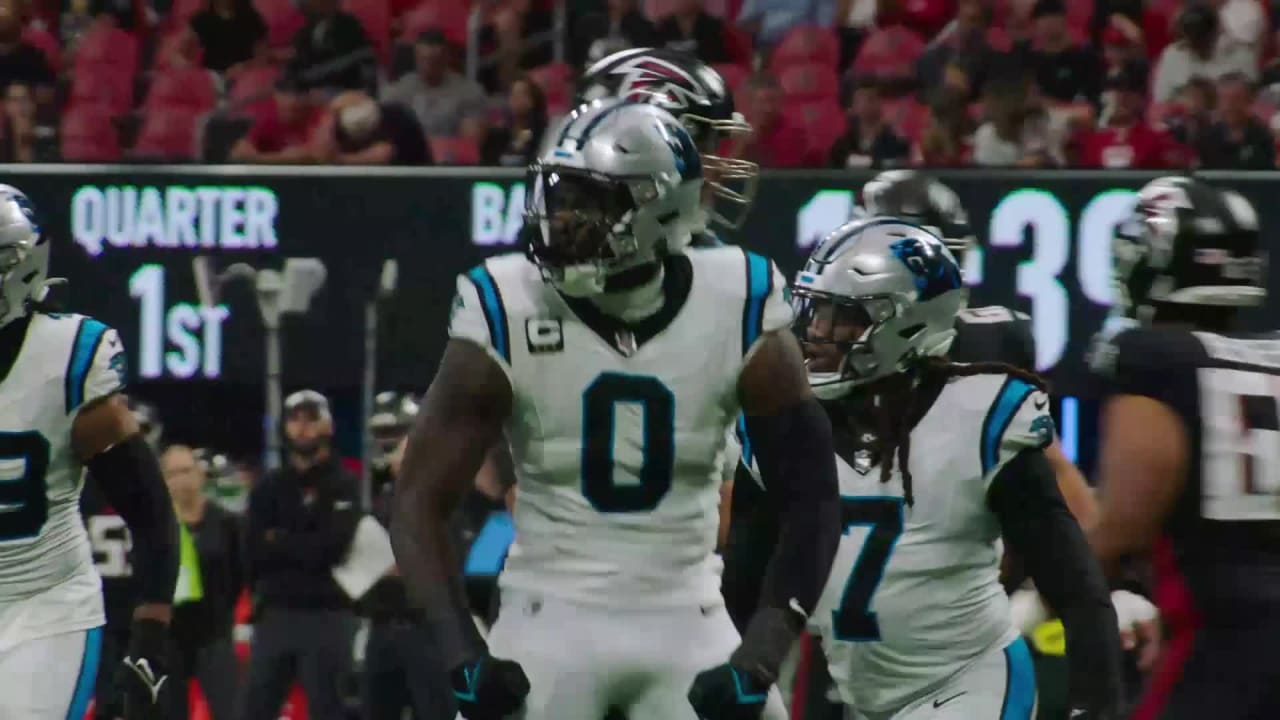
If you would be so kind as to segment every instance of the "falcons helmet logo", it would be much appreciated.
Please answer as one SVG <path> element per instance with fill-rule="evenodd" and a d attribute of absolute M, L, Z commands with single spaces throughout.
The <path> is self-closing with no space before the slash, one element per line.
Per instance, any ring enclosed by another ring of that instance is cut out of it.
<path fill-rule="evenodd" d="M 699 87 L 698 82 L 687 72 L 675 64 L 652 56 L 642 55 L 622 62 L 608 72 L 612 75 L 621 76 L 615 96 L 639 102 L 658 100 L 664 108 L 677 110 L 711 103 L 709 99 Z"/>

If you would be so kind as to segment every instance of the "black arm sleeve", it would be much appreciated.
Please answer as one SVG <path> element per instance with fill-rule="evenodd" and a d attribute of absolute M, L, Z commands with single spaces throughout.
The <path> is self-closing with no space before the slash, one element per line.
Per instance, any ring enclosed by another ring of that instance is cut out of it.
<path fill-rule="evenodd" d="M 835 556 L 842 530 L 836 469 L 830 422 L 817 400 L 810 398 L 782 412 L 768 417 L 747 416 L 747 428 L 767 491 L 765 506 L 777 515 L 778 539 L 763 580 L 760 607 L 745 630 L 742 645 L 733 660 L 765 677 L 774 676 L 805 620 L 794 608 L 808 615 L 817 604 Z"/>
<path fill-rule="evenodd" d="M 117 444 L 91 458 L 87 465 L 107 500 L 125 522 L 132 538 L 132 546 L 134 574 L 141 602 L 167 604 L 172 602 L 178 573 L 179 557 L 178 530 L 170 497 L 155 456 L 141 435 L 135 434 L 125 441 Z"/>
<path fill-rule="evenodd" d="M 1115 614 L 1104 575 L 1083 534 L 1061 497 L 1051 466 L 1041 450 L 1025 450 L 1006 464 L 996 475 L 988 491 L 988 504 L 999 520 L 1005 539 L 1018 553 L 1046 602 L 1059 613 L 1065 627 L 1072 701 L 1092 707 L 1116 708 L 1122 695 L 1121 680 L 1122 651 Z"/>

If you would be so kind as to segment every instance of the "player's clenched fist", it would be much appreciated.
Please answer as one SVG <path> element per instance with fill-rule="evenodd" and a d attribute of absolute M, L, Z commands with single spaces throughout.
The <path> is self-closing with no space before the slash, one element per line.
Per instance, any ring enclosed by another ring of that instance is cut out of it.
<path fill-rule="evenodd" d="M 700 720 L 756 720 L 762 716 L 768 695 L 769 685 L 749 675 L 746 671 L 727 663 L 702 672 L 695 678 L 687 697 Z"/>
<path fill-rule="evenodd" d="M 466 720 L 502 720 L 520 708 L 530 690 L 529 682 L 521 666 L 515 661 L 486 656 L 473 662 L 454 668 L 451 677 L 454 694 L 459 704 L 459 711 Z"/>

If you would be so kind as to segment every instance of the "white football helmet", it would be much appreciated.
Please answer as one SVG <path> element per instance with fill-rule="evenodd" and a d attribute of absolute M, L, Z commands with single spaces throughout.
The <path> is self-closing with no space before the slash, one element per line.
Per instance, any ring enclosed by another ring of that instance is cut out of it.
<path fill-rule="evenodd" d="M 700 156 L 687 130 L 669 113 L 653 105 L 606 98 L 581 106 L 570 114 L 539 159 L 529 168 L 524 234 L 530 259 L 541 269 L 544 278 L 567 296 L 584 297 L 605 292 L 608 277 L 634 267 L 657 261 L 664 255 L 683 251 L 697 226 L 703 178 Z"/>
<path fill-rule="evenodd" d="M 19 190 L 11 186 L 0 184 L 0 327 L 27 315 L 32 304 L 43 301 L 52 282 L 47 278 L 50 242 L 42 233 L 29 199 Z"/>

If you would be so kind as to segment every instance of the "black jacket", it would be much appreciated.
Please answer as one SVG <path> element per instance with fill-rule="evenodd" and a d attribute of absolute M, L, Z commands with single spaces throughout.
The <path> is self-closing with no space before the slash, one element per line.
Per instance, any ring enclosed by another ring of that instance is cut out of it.
<path fill-rule="evenodd" d="M 248 552 L 252 585 L 258 607 L 309 609 L 335 609 L 349 606 L 350 601 L 331 576 L 332 568 L 342 562 L 350 547 L 360 516 L 357 480 L 333 459 L 299 474 L 287 466 L 269 474 L 252 489 L 248 509 Z"/>
<path fill-rule="evenodd" d="M 176 606 L 173 612 L 172 630 L 181 650 L 190 652 L 214 640 L 231 637 L 234 623 L 234 609 L 244 582 L 242 529 L 240 519 L 212 501 L 207 501 L 204 517 L 198 523 L 186 526 L 192 537 L 198 557 L 203 593 L 201 600 Z"/>

